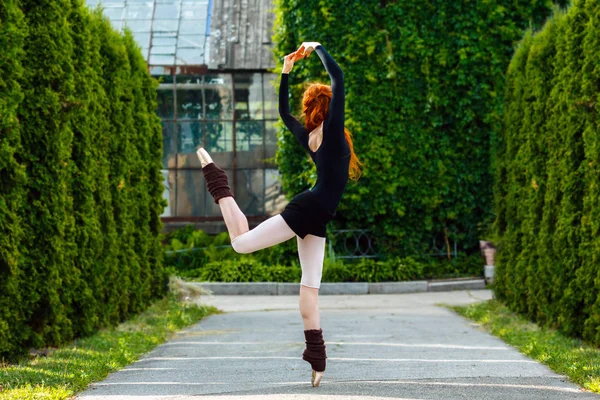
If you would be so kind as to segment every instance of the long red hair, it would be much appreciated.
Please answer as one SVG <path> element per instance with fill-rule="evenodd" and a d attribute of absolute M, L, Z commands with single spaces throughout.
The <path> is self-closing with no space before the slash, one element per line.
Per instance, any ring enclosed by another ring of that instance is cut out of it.
<path fill-rule="evenodd" d="M 320 125 L 326 119 L 332 95 L 332 91 L 331 86 L 318 83 L 311 83 L 304 92 L 302 103 L 306 129 L 310 132 Z M 361 174 L 361 163 L 355 153 L 353 143 L 351 132 L 346 128 L 344 128 L 345 137 L 351 153 L 350 157 L 349 172 L 350 179 L 357 181 Z"/>

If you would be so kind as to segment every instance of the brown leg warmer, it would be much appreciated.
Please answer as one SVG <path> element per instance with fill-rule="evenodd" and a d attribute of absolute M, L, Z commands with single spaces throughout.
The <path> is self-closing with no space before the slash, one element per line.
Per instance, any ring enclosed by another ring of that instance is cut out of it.
<path fill-rule="evenodd" d="M 223 170 L 218 167 L 213 163 L 210 163 L 203 168 L 202 171 L 206 181 L 207 187 L 209 192 L 213 197 L 216 205 L 220 199 L 226 197 L 233 197 L 230 189 L 228 183 L 228 179 L 226 174 Z"/>
<path fill-rule="evenodd" d="M 306 342 L 306 348 L 303 354 L 303 359 L 311 364 L 314 371 L 321 372 L 325 371 L 326 365 L 326 355 L 325 346 L 322 334 L 322 328 L 317 330 L 306 330 L 304 331 Z"/>

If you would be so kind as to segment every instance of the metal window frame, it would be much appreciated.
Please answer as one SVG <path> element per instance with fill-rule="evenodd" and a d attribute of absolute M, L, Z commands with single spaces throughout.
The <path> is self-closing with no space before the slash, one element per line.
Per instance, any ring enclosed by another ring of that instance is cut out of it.
<path fill-rule="evenodd" d="M 237 172 L 245 170 L 264 170 L 276 168 L 273 164 L 266 164 L 261 168 L 237 168 L 237 122 L 248 121 L 244 119 L 239 119 L 236 114 L 236 96 L 235 91 L 236 75 L 260 74 L 261 96 L 263 115 L 261 119 L 247 120 L 260 122 L 263 127 L 262 145 L 264 154 L 266 154 L 266 139 L 265 135 L 267 122 L 279 120 L 273 117 L 267 118 L 266 111 L 264 84 L 270 84 L 270 80 L 265 80 L 265 75 L 273 75 L 273 73 L 266 70 L 217 70 L 209 69 L 205 66 L 191 66 L 155 65 L 148 64 L 149 71 L 155 68 L 160 68 L 166 73 L 154 76 L 171 76 L 173 80 L 172 88 L 173 104 L 173 118 L 161 118 L 161 122 L 166 122 L 174 124 L 176 149 L 174 154 L 178 154 L 179 135 L 178 122 L 201 122 L 203 129 L 203 142 L 206 142 L 206 123 L 232 122 L 232 165 L 226 169 L 231 171 L 233 176 L 232 191 L 235 197 L 237 186 Z M 212 74 L 227 74 L 231 76 L 231 89 L 232 96 L 231 100 L 232 114 L 231 118 L 222 119 L 206 118 L 205 76 Z M 178 119 L 178 99 L 177 95 L 178 83 L 176 78 L 181 75 L 201 76 L 202 94 L 202 119 Z M 223 221 L 221 216 L 184 216 L 176 215 L 167 217 L 160 217 L 164 223 L 178 222 L 200 222 Z M 176 155 L 174 167 L 163 167 L 162 170 L 171 172 L 175 170 L 175 196 L 174 203 L 171 207 L 173 213 L 177 214 L 178 191 L 177 186 L 177 171 L 192 170 L 201 171 L 201 167 L 187 167 L 179 166 L 179 161 Z M 260 222 L 269 217 L 265 215 L 247 215 L 248 220 L 252 222 Z M 262 207 L 264 210 L 266 195 L 266 171 L 263 175 L 262 194 Z"/>

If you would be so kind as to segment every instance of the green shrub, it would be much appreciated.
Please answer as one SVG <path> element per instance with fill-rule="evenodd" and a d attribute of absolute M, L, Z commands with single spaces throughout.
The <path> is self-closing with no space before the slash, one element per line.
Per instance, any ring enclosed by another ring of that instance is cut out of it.
<path fill-rule="evenodd" d="M 490 137 L 497 129 L 496 111 L 501 110 L 505 74 L 514 46 L 528 26 L 539 27 L 551 11 L 552 1 L 534 0 L 528 2 L 447 0 L 386 1 L 362 0 L 278 0 L 276 4 L 275 42 L 276 72 L 280 72 L 284 55 L 296 50 L 303 40 L 320 41 L 344 70 L 346 95 L 346 126 L 353 132 L 357 154 L 364 163 L 364 174 L 357 184 L 349 184 L 333 225 L 338 228 L 370 228 L 377 233 L 381 252 L 386 256 L 419 256 L 430 252 L 431 238 L 447 230 L 450 243 L 456 241 L 461 251 L 469 254 L 478 252 L 479 226 L 487 226 L 493 220 L 491 192 L 493 177 L 490 171 Z M 282 127 L 277 156 L 284 190 L 290 197 L 314 184 L 315 172 L 305 152 L 290 133 Z M 330 82 L 317 55 L 295 65 L 290 77 L 291 107 L 299 116 L 301 94 L 306 81 Z"/>
<path fill-rule="evenodd" d="M 228 233 L 224 232 L 217 235 L 209 235 L 200 230 L 195 231 L 192 224 L 169 233 L 166 238 L 167 243 L 164 248 L 166 252 L 165 265 L 185 274 L 187 270 L 200 268 L 208 263 L 220 261 L 237 260 L 245 257 L 235 252 L 230 246 L 230 239 Z M 293 265 L 298 264 L 297 246 L 295 240 L 290 240 L 281 244 L 253 253 L 251 258 L 262 264 L 277 265 Z"/>
<path fill-rule="evenodd" d="M 403 259 L 395 258 L 383 261 L 379 261 L 372 259 L 364 259 L 352 262 L 348 261 L 334 260 L 326 258 L 323 267 L 322 282 L 388 282 L 438 278 L 480 276 L 484 265 L 480 260 L 477 266 L 477 272 L 473 274 L 468 273 L 472 266 L 465 260 L 453 273 L 448 273 L 448 265 L 440 262 L 430 264 L 426 264 L 408 257 Z M 229 259 L 207 263 L 200 267 L 177 270 L 172 268 L 171 273 L 189 280 L 216 282 L 299 282 L 302 274 L 301 268 L 296 264 L 290 265 L 266 264 L 248 255 L 235 259 Z"/>
<path fill-rule="evenodd" d="M 24 168 L 17 155 L 23 151 L 20 138 L 21 130 L 18 118 L 18 110 L 24 98 L 21 85 L 24 69 L 21 61 L 23 56 L 23 45 L 27 32 L 23 14 L 15 0 L 0 1 L 0 177 L 1 181 L 0 188 L 0 355 L 18 351 L 19 346 L 29 335 L 29 328 L 22 325 L 32 301 L 28 295 L 28 278 L 20 268 L 21 261 L 27 254 L 19 243 L 25 238 L 21 218 L 21 208 L 26 198 L 25 184 L 27 179 Z"/>
<path fill-rule="evenodd" d="M 156 83 L 149 74 L 143 57 L 131 34 L 118 35 L 99 11 L 91 12 L 81 0 L 59 0 L 50 2 L 6 0 L 0 4 L 0 95 L 0 228 L 3 239 L 0 246 L 0 358 L 17 356 L 29 347 L 60 345 L 78 336 L 90 334 L 99 328 L 115 324 L 143 309 L 166 289 L 160 241 L 160 215 L 164 207 L 162 177 L 162 132 L 159 119 L 156 115 Z"/>
<path fill-rule="evenodd" d="M 600 61 L 600 2 L 596 0 L 577 1 L 565 12 L 556 12 L 540 32 L 527 34 L 518 48 L 508 69 L 505 99 L 503 129 L 495 143 L 495 182 L 494 189 L 496 218 L 494 228 L 498 247 L 495 286 L 495 294 L 512 309 L 545 326 L 556 328 L 569 335 L 581 337 L 595 344 L 600 344 L 600 296 L 598 268 L 600 249 L 600 149 L 599 123 L 600 71 L 597 66 Z"/>
<path fill-rule="evenodd" d="M 170 233 L 167 237 L 165 264 L 170 273 L 185 278 L 205 281 L 240 282 L 298 282 L 301 276 L 296 241 L 292 240 L 248 255 L 238 254 L 228 245 L 230 241 L 227 232 L 212 236 L 202 232 L 194 232 L 192 224 Z M 439 258 L 392 257 L 383 260 L 371 258 L 353 259 L 334 259 L 326 257 L 324 261 L 322 282 L 379 282 L 439 278 L 474 276 L 482 276 L 484 261 L 479 253 L 469 256 L 461 253 L 450 260 Z M 195 247 L 201 245 L 206 247 Z"/>

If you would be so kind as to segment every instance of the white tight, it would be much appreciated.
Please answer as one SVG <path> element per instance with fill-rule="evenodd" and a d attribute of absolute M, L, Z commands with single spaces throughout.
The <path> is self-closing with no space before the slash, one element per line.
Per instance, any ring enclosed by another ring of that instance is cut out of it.
<path fill-rule="evenodd" d="M 251 253 L 268 247 L 273 246 L 293 238 L 295 234 L 280 215 L 276 215 L 263 222 L 253 229 L 239 235 L 231 240 L 232 246 L 235 251 L 239 253 Z M 325 238 L 312 235 L 308 235 L 303 239 L 297 236 L 298 251 L 302 272 L 301 284 L 305 286 L 319 289 L 321 280 L 325 249 Z"/>
<path fill-rule="evenodd" d="M 325 250 L 325 245 L 326 239 L 318 236 L 310 235 L 306 235 L 304 239 L 297 236 L 298 251 L 302 272 L 301 285 L 313 288 L 320 288 Z"/>

